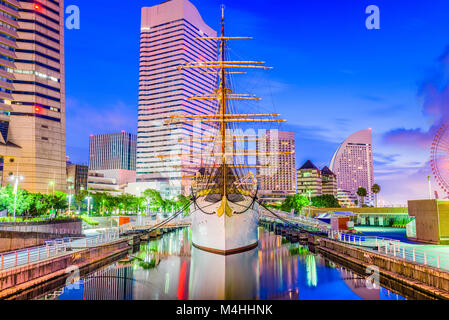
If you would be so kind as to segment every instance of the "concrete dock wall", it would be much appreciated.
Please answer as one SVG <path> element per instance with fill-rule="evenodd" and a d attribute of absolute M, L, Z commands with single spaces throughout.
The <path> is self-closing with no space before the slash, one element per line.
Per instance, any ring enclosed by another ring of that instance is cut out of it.
<path fill-rule="evenodd" d="M 365 266 L 373 265 L 378 267 L 380 272 L 386 275 L 396 275 L 400 277 L 411 286 L 442 298 L 449 298 L 449 272 L 447 271 L 407 261 L 384 255 L 371 251 L 338 242 L 330 239 L 320 238 L 318 249 L 330 253 L 336 254 L 353 262 L 361 264 Z"/>

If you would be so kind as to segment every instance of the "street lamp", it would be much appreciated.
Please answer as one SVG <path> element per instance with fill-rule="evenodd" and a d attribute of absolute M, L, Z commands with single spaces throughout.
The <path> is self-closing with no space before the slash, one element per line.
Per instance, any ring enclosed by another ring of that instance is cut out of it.
<path fill-rule="evenodd" d="M 53 198 L 52 199 L 52 203 L 51 214 L 53 214 L 54 206 L 54 190 L 55 192 L 54 188 L 55 184 L 54 181 L 50 181 L 47 186 L 47 195 L 48 193 L 48 187 L 51 186 L 52 186 L 53 190 L 52 191 Z"/>
<path fill-rule="evenodd" d="M 24 180 L 22 179 L 25 179 L 21 176 L 17 175 L 18 176 L 11 175 L 10 178 L 10 180 L 14 182 L 14 203 L 13 220 L 15 221 L 16 210 L 17 204 L 17 198 L 19 182 Z"/>
<path fill-rule="evenodd" d="M 88 217 L 90 214 L 90 200 L 93 198 L 90 196 L 88 196 L 84 199 L 87 199 L 88 203 L 87 208 L 88 206 Z"/>

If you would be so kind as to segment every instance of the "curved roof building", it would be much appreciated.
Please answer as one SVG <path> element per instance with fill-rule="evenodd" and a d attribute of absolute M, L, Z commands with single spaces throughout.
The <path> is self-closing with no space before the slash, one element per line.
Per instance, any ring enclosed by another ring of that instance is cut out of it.
<path fill-rule="evenodd" d="M 364 187 L 370 195 L 371 191 L 371 187 L 374 183 L 373 168 L 372 139 L 372 134 L 371 129 L 365 129 L 357 132 L 348 137 L 339 147 L 332 158 L 330 166 L 330 170 L 337 175 L 337 183 L 338 189 L 348 191 L 353 194 L 356 194 L 358 187 Z"/>

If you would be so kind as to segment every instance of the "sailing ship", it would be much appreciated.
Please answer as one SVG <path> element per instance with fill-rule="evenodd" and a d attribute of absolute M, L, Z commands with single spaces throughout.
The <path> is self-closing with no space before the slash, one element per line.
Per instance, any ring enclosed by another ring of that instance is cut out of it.
<path fill-rule="evenodd" d="M 178 67 L 179 70 L 188 69 L 198 69 L 209 74 L 214 74 L 217 78 L 217 87 L 213 92 L 203 95 L 194 95 L 188 99 L 195 100 L 208 100 L 217 102 L 217 113 L 206 115 L 179 115 L 173 116 L 166 122 L 173 123 L 179 122 L 188 123 L 200 122 L 214 125 L 214 134 L 208 137 L 203 136 L 198 138 L 203 142 L 210 138 L 212 150 L 200 154 L 201 158 L 207 157 L 206 165 L 202 160 L 199 166 L 181 166 L 185 169 L 197 169 L 195 174 L 191 177 L 192 181 L 191 188 L 193 206 L 191 206 L 192 222 L 191 230 L 192 234 L 192 244 L 198 249 L 217 254 L 227 255 L 247 251 L 258 246 L 258 217 L 259 205 L 257 201 L 258 185 L 257 176 L 249 169 L 257 169 L 257 164 L 236 163 L 236 157 L 256 156 L 261 154 L 256 150 L 250 150 L 236 151 L 235 146 L 238 141 L 258 140 L 258 137 L 251 137 L 247 135 L 236 135 L 233 129 L 237 123 L 262 122 L 280 122 L 285 121 L 277 118 L 280 114 L 245 114 L 233 113 L 230 102 L 234 100 L 259 100 L 255 95 L 234 93 L 228 82 L 229 75 L 245 73 L 240 71 L 232 71 L 232 69 L 272 69 L 257 61 L 232 61 L 226 59 L 227 41 L 238 39 L 252 39 L 248 37 L 231 37 L 225 36 L 225 27 L 224 6 L 222 6 L 221 33 L 220 37 L 200 37 L 196 39 L 217 41 L 219 46 L 219 52 L 217 61 L 200 61 L 188 62 Z"/>

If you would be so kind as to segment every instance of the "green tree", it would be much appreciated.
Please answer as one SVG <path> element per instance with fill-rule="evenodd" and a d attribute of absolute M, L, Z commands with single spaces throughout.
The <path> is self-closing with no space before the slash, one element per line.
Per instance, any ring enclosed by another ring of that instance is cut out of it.
<path fill-rule="evenodd" d="M 149 202 L 149 205 L 152 210 L 157 210 L 164 209 L 165 205 L 166 205 L 160 193 L 153 189 L 148 189 L 143 192 L 143 196 L 145 200 Z"/>
<path fill-rule="evenodd" d="M 187 205 L 190 203 L 191 199 L 190 197 L 187 197 L 182 194 L 181 194 L 176 197 L 175 206 L 176 212 L 184 207 L 187 206 L 188 207 L 184 210 L 185 213 L 189 213 L 190 211 L 190 206 L 188 206 Z"/>
<path fill-rule="evenodd" d="M 375 195 L 375 206 L 377 207 L 378 205 L 377 200 L 377 196 L 380 191 L 381 191 L 381 187 L 377 184 L 374 184 L 371 189 L 372 189 L 372 191 Z"/>
<path fill-rule="evenodd" d="M 281 210 L 288 212 L 292 210 L 293 208 L 296 212 L 300 212 L 303 207 L 309 205 L 309 201 L 308 198 L 302 195 L 298 194 L 297 194 L 293 196 L 288 196 L 281 206 Z"/>
<path fill-rule="evenodd" d="M 359 187 L 357 191 L 357 195 L 361 198 L 361 204 L 362 208 L 364 204 L 364 199 L 367 195 L 367 190 L 365 188 L 361 187 Z"/>
<path fill-rule="evenodd" d="M 51 207 L 49 196 L 39 193 L 32 195 L 33 204 L 32 207 L 30 211 L 31 216 L 36 217 L 43 215 L 44 215 L 49 211 Z"/>
<path fill-rule="evenodd" d="M 339 202 L 338 201 L 334 196 L 329 194 L 313 197 L 311 198 L 312 204 L 314 207 L 321 208 L 339 208 L 340 206 Z"/>
<path fill-rule="evenodd" d="M 19 188 L 17 191 L 16 213 L 17 217 L 31 210 L 33 203 L 32 195 L 25 190 Z M 8 211 L 9 215 L 12 215 L 14 211 L 14 201 L 15 197 L 14 192 L 14 188 L 10 185 L 7 186 L 0 189 L 0 209 Z"/>

